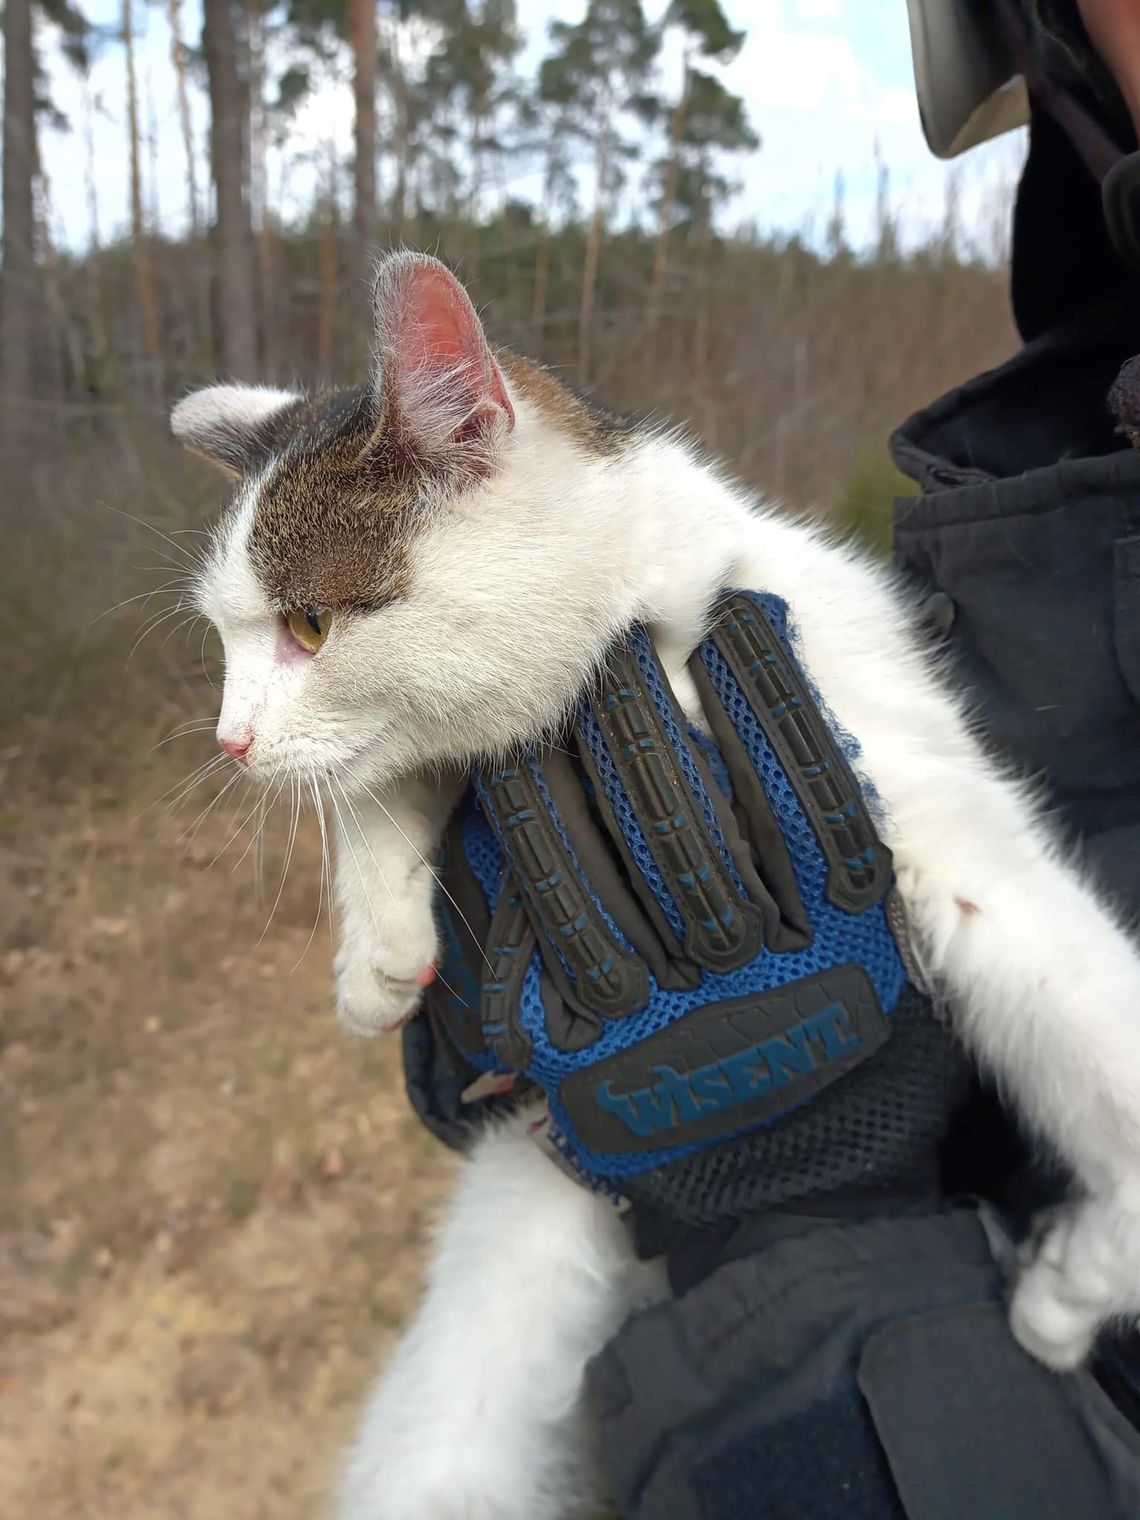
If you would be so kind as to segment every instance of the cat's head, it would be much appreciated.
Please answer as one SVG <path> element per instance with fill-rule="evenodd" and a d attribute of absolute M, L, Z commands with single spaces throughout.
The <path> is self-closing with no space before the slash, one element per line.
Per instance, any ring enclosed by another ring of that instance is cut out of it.
<path fill-rule="evenodd" d="M 218 385 L 194 393 L 174 407 L 174 434 L 236 477 L 236 492 L 220 523 L 198 587 L 199 604 L 221 634 L 227 663 L 218 741 L 262 778 L 338 773 L 342 780 L 373 784 L 445 759 L 466 761 L 526 740 L 558 717 L 627 613 L 590 541 L 590 502 L 623 440 L 542 371 L 490 347 L 467 293 L 441 263 L 426 256 L 398 253 L 381 263 L 374 292 L 375 363 L 365 385 L 313 397 L 261 387 Z"/>

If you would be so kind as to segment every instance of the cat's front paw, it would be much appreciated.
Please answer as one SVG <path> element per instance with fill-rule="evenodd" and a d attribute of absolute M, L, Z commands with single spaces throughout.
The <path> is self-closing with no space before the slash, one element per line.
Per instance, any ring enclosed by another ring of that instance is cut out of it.
<path fill-rule="evenodd" d="M 381 930 L 348 938 L 339 948 L 334 963 L 337 1017 L 348 1032 L 366 1037 L 395 1030 L 417 1012 L 424 990 L 434 977 L 438 950 L 437 934 L 430 910 L 402 915 L 400 922 L 385 921 Z"/>
<path fill-rule="evenodd" d="M 1010 1307 L 1010 1325 L 1016 1340 L 1035 1358 L 1057 1371 L 1070 1371 L 1084 1362 L 1103 1323 L 1113 1318 L 1140 1316 L 1140 1214 L 1134 1201 L 1118 1194 L 1077 1200 L 1044 1216 L 1019 1254 L 1019 1272 Z"/>

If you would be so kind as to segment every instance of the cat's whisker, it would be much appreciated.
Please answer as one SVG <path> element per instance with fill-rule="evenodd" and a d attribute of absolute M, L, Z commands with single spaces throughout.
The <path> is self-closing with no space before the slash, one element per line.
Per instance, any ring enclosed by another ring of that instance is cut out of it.
<path fill-rule="evenodd" d="M 197 622 L 205 615 L 199 612 L 189 613 L 189 615 L 167 632 L 158 648 L 163 649 L 176 634 L 184 628 L 189 629 L 186 636 L 187 644 Z"/>
<path fill-rule="evenodd" d="M 359 814 L 356 809 L 339 778 L 330 775 L 330 781 L 336 785 L 347 808 L 357 828 L 360 837 L 365 846 L 374 865 L 385 887 L 388 891 L 395 901 L 395 895 L 392 890 L 382 869 L 379 864 L 360 823 Z M 376 921 L 370 898 L 358 865 L 358 874 L 361 874 L 361 883 L 364 888 L 366 897 L 369 901 L 369 910 L 373 920 L 374 928 L 376 925 Z M 459 994 L 445 979 L 440 976 L 437 968 L 436 974 L 442 985 L 454 996 L 458 998 Z M 343 820 L 342 822 L 342 832 L 343 830 Z M 355 854 L 353 857 L 355 862 Z"/>
<path fill-rule="evenodd" d="M 189 720 L 179 725 L 155 744 L 149 752 L 153 753 L 158 749 L 177 739 L 188 737 L 212 730 L 216 727 L 216 717 L 211 716 Z"/>
<path fill-rule="evenodd" d="M 210 630 L 211 625 L 208 619 L 203 634 L 199 654 L 200 664 L 207 681 L 212 688 L 216 689 L 216 685 L 207 667 L 205 659 L 205 646 Z"/>
<path fill-rule="evenodd" d="M 241 826 L 243 830 L 249 818 L 257 814 L 257 821 L 242 853 L 231 868 L 231 874 L 235 873 L 257 844 L 259 833 L 264 824 L 269 802 L 269 786 L 259 787 L 259 793 L 254 805 Z M 276 779 L 276 771 L 269 785 Z"/>
<path fill-rule="evenodd" d="M 258 794 L 253 805 L 230 833 L 208 864 L 207 869 L 211 869 L 230 847 L 240 836 L 260 805 L 261 797 L 259 788 Z M 247 843 L 246 851 L 238 860 L 244 859 L 249 847 Z M 241 799 L 244 806 L 245 798 L 248 794 L 248 789 Z"/>
<path fill-rule="evenodd" d="M 199 570 L 204 562 L 204 557 L 201 553 L 193 554 L 183 546 L 179 545 L 176 540 L 152 524 L 105 501 L 100 501 L 98 505 L 149 531 L 165 542 L 179 554 L 189 568 L 195 571 Z"/>
<path fill-rule="evenodd" d="M 175 736 L 182 732 L 204 725 L 215 726 L 217 719 L 215 713 L 198 715 L 184 720 L 171 730 L 171 736 Z"/>
<path fill-rule="evenodd" d="M 131 822 L 137 822 L 169 797 L 171 793 L 177 792 L 177 796 L 167 804 L 167 810 L 172 811 L 181 800 L 205 780 L 228 762 L 228 756 L 218 754 L 203 762 L 187 776 L 175 783 L 145 807 Z"/>
<path fill-rule="evenodd" d="M 185 603 L 180 597 L 178 601 L 172 608 L 166 609 L 149 620 L 134 642 L 128 655 L 123 669 L 128 669 L 137 651 L 146 638 L 160 626 L 185 610 Z"/>
<path fill-rule="evenodd" d="M 371 896 L 364 875 L 352 844 L 350 831 L 346 826 L 338 803 L 335 794 L 330 790 L 329 797 L 340 825 L 341 836 L 348 849 L 359 879 L 362 891 L 374 929 L 379 935 L 379 928 L 376 918 Z"/>
<path fill-rule="evenodd" d="M 177 578 L 158 587 L 125 598 L 95 615 L 88 626 L 93 628 L 99 622 L 125 607 L 139 601 L 145 602 L 162 595 L 182 595 L 187 588 L 183 578 Z"/>
<path fill-rule="evenodd" d="M 181 594 L 175 604 L 161 609 L 147 618 L 138 636 L 140 641 L 154 627 L 158 626 L 161 622 L 183 609 L 185 605 Z"/>
<path fill-rule="evenodd" d="M 355 807 L 340 780 L 335 776 L 331 778 L 337 787 L 344 802 L 351 818 L 356 826 L 359 837 L 367 850 L 378 875 L 390 898 L 395 902 L 396 896 L 383 869 L 380 865 L 372 849 L 362 825 L 358 811 Z"/>
<path fill-rule="evenodd" d="M 210 721 L 192 729 L 187 729 L 175 734 L 168 735 L 151 747 L 149 753 L 154 754 L 159 749 L 174 741 L 181 739 L 200 736 L 201 734 L 210 732 L 215 726 L 215 720 Z"/>
<path fill-rule="evenodd" d="M 380 866 L 360 824 L 359 815 L 339 779 L 335 777 L 329 777 L 337 786 L 343 800 L 358 830 L 360 839 L 364 844 L 381 879 L 390 896 L 394 895 L 385 875 Z M 349 844 L 350 851 L 367 900 L 374 927 L 379 932 L 370 896 L 354 852 L 346 835 L 346 840 Z M 459 993 L 440 974 L 437 967 L 436 975 L 441 984 L 454 996 L 460 998 Z M 330 927 L 331 925 L 331 889 L 330 891 Z M 335 798 L 331 798 L 334 808 L 336 808 Z M 342 820 L 342 833 L 344 833 L 344 825 Z"/>
<path fill-rule="evenodd" d="M 202 809 L 194 823 L 179 836 L 179 843 L 185 841 L 184 858 L 189 852 L 206 819 L 236 784 L 243 779 L 245 773 L 235 767 L 235 772 L 210 802 Z"/>
<path fill-rule="evenodd" d="M 271 789 L 266 790 L 263 808 L 259 815 L 254 854 L 255 900 L 259 906 L 265 901 L 264 877 L 265 873 L 265 829 L 268 817 L 280 795 L 282 784 L 277 769 L 274 773 L 271 784 Z"/>
<path fill-rule="evenodd" d="M 270 928 L 283 893 L 293 853 L 299 818 L 299 809 L 296 779 L 290 776 L 290 821 L 288 839 L 285 857 L 276 897 L 268 919 L 257 942 L 260 946 Z"/>
<path fill-rule="evenodd" d="M 328 842 L 322 802 L 313 779 L 309 776 L 307 783 L 320 830 L 321 850 L 320 877 L 318 887 L 318 898 L 315 916 L 307 941 L 297 961 L 291 969 L 294 973 L 301 964 L 311 947 L 320 924 L 322 910 L 324 903 L 326 882 L 329 878 Z M 329 900 L 330 926 L 331 932 L 331 880 L 330 883 Z"/>

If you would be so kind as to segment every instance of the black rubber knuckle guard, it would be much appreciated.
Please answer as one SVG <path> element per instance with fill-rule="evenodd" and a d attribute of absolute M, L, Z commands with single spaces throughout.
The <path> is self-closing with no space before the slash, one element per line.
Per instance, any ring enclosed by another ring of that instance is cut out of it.
<path fill-rule="evenodd" d="M 678 764 L 654 704 L 645 691 L 633 653 L 618 650 L 611 655 L 595 700 L 595 712 L 620 781 L 639 821 L 645 842 L 686 925 L 683 951 L 689 959 L 713 971 L 724 972 L 751 962 L 762 948 L 762 921 L 758 909 L 741 894 L 725 867 L 721 854 L 708 832 L 690 788 Z"/>
<path fill-rule="evenodd" d="M 617 943 L 603 916 L 585 888 L 533 778 L 524 768 L 506 767 L 490 773 L 484 791 L 533 921 L 540 925 L 570 974 L 575 1002 L 587 1013 L 619 1018 L 644 1006 L 649 997 L 648 973 L 639 959 Z"/>
<path fill-rule="evenodd" d="M 783 768 L 816 835 L 829 869 L 825 896 L 835 906 L 852 913 L 860 913 L 883 897 L 893 882 L 891 853 L 877 836 L 856 781 L 819 708 L 760 606 L 744 594 L 730 594 L 724 601 L 711 638 L 728 665 Z"/>
<path fill-rule="evenodd" d="M 513 1070 L 523 1070 L 531 1057 L 532 1041 L 519 1025 L 518 1014 L 522 983 L 537 940 L 527 918 L 525 905 L 512 872 L 503 879 L 497 906 L 491 924 L 486 951 L 487 961 L 481 986 L 481 1018 L 484 1041 L 501 1065 Z"/>

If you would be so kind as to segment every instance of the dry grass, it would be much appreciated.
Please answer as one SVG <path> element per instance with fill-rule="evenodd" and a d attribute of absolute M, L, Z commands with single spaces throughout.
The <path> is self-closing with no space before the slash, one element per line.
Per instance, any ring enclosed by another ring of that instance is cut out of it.
<path fill-rule="evenodd" d="M 0 1160 L 9 1183 L 0 1206 L 0 1516 L 67 1517 L 287 1517 L 316 1515 L 368 1377 L 413 1299 L 431 1211 L 444 1186 L 449 1161 L 411 1119 L 402 1097 L 397 1048 L 339 1038 L 330 1016 L 326 932 L 305 951 L 317 906 L 317 860 L 305 842 L 265 940 L 258 942 L 273 900 L 255 902 L 248 861 L 231 875 L 235 851 L 210 868 L 231 821 L 207 822 L 187 854 L 177 838 L 185 826 L 159 812 L 132 823 L 132 809 L 89 797 L 26 812 L 6 838 L 0 868 L 11 885 L 3 924 Z"/>
<path fill-rule="evenodd" d="M 0 1520 L 315 1518 L 366 1381 L 414 1299 L 431 1213 L 446 1186 L 450 1161 L 415 1125 L 404 1103 L 394 1045 L 357 1045 L 331 1020 L 327 928 L 306 948 L 317 907 L 319 869 L 312 827 L 303 837 L 271 929 L 261 937 L 276 887 L 256 901 L 250 858 L 230 872 L 240 848 L 211 866 L 230 824 L 211 813 L 187 853 L 178 837 L 195 810 L 142 809 L 212 748 L 208 730 L 153 749 L 182 724 L 213 717 L 216 652 L 199 631 L 160 625 L 125 664 L 148 603 L 93 621 L 106 608 L 177 574 L 218 493 L 212 474 L 166 441 L 160 401 L 128 407 L 103 396 L 31 417 L 29 458 L 5 463 L 0 638 L 5 650 L 0 795 L 0 1167 Z M 951 266 L 824 266 L 795 250 L 722 249 L 715 276 L 689 293 L 681 270 L 669 319 L 647 335 L 635 259 L 617 243 L 607 251 L 597 386 L 611 401 L 684 419 L 748 477 L 797 503 L 825 502 L 879 537 L 895 482 L 882 448 L 887 427 L 920 402 L 1012 348 L 999 275 Z M 510 289 L 487 258 L 481 290 L 504 337 L 571 365 L 573 247 L 553 270 L 551 316 L 536 345 L 528 341 L 529 288 Z M 300 278 L 280 291 L 306 317 L 309 287 Z M 307 371 L 303 344 L 280 365 Z"/>

